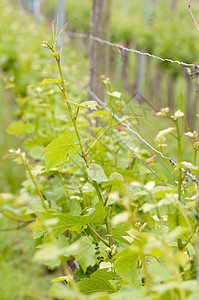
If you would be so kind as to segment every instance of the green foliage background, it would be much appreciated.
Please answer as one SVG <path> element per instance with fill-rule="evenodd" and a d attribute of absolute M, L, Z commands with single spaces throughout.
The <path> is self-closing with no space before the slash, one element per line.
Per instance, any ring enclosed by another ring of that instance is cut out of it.
<path fill-rule="evenodd" d="M 151 166 L 168 185 L 166 188 L 160 185 L 157 179 L 144 167 L 118 142 L 116 128 L 109 131 L 92 149 L 89 154 L 90 167 L 85 167 L 82 158 L 76 154 L 80 149 L 62 98 L 57 86 L 45 84 L 51 82 L 48 78 L 58 79 L 56 66 L 52 57 L 48 57 L 46 51 L 40 47 L 43 40 L 52 41 L 51 34 L 44 24 L 36 25 L 33 19 L 24 12 L 1 1 L 0 56 L 2 100 L 2 109 L 1 128 L 6 142 L 2 139 L 2 156 L 10 148 L 20 147 L 26 152 L 28 164 L 49 209 L 46 213 L 36 188 L 21 162 L 26 163 L 22 155 L 16 152 L 15 160 L 19 165 L 6 161 L 2 163 L 0 206 L 0 216 L 1 268 L 0 275 L 2 299 L 49 299 L 43 294 L 60 299 L 78 299 L 71 287 L 60 284 L 60 264 L 70 259 L 75 259 L 80 267 L 75 273 L 77 284 L 83 299 L 129 299 L 135 297 L 139 299 L 198 299 L 198 284 L 196 280 L 196 255 L 195 248 L 197 220 L 189 210 L 178 202 L 176 197 L 177 187 L 173 178 L 154 162 Z M 143 1 L 132 1 L 128 15 L 118 17 L 118 8 L 122 3 L 116 0 L 113 7 L 112 28 L 112 39 L 117 41 L 130 39 L 131 43 L 158 55 L 183 60 L 191 63 L 197 59 L 198 39 L 183 5 L 179 4 L 179 12 L 169 26 L 164 26 L 169 15 L 163 0 L 152 13 L 152 17 L 158 9 L 160 15 L 152 18 L 149 26 L 144 26 L 139 14 L 143 11 Z M 78 42 L 73 44 L 66 38 L 66 46 L 63 53 L 64 62 L 63 69 L 69 98 L 74 113 L 79 106 L 78 124 L 84 147 L 90 147 L 94 141 L 92 129 L 97 136 L 102 133 L 103 128 L 91 128 L 89 121 L 96 117 L 108 126 L 112 117 L 99 107 L 88 116 L 84 102 L 88 96 L 80 83 L 72 80 L 73 76 L 86 84 L 88 65 L 87 58 L 82 55 Z M 79 1 L 67 1 L 67 12 L 71 29 L 88 32 L 89 28 L 89 14 L 91 1 L 85 1 L 81 11 Z M 151 156 L 149 151 L 142 147 L 139 141 L 124 130 L 120 135 L 144 161 Z M 100 239 L 92 235 L 90 223 L 107 244 L 110 237 L 107 233 L 104 220 L 107 215 L 111 221 L 112 236 L 118 249 L 105 246 Z M 190 182 L 182 197 L 195 212 L 197 203 L 195 186 Z M 161 129 L 172 124 L 171 118 L 168 123 L 155 120 L 151 127 L 146 125 L 151 135 L 151 143 Z M 110 97 L 117 112 L 127 105 L 128 97 L 124 95 L 121 99 Z M 98 199 L 93 180 L 97 183 L 104 198 L 107 197 L 107 205 L 103 205 Z M 53 16 L 54 3 L 49 1 L 45 11 Z M 168 154 L 176 158 L 176 146 L 169 146 Z M 189 161 L 193 162 L 191 144 L 188 150 L 183 151 L 183 156 L 189 153 Z M 144 128 L 137 120 L 131 120 L 129 125 Z M 188 29 L 186 35 L 182 34 L 181 26 Z M 111 90 L 117 89 L 115 82 Z M 5 105 L 4 99 L 8 99 L 9 103 Z M 68 229 L 68 236 L 62 234 Z M 50 284 L 50 279 L 54 279 L 54 284 Z M 184 137 L 186 145 L 189 138 Z M 171 68 L 166 63 L 164 68 Z M 14 121 L 8 126 L 12 117 Z M 8 135 L 4 133 L 6 126 Z M 165 39 L 160 41 L 160 35 Z M 39 85 L 46 78 L 48 80 Z"/>

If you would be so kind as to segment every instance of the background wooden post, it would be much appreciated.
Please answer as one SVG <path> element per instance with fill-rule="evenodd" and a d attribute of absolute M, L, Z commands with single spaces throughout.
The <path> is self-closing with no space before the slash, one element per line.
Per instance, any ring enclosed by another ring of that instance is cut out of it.
<path fill-rule="evenodd" d="M 109 46 L 100 43 L 96 41 L 91 38 L 90 41 L 90 51 L 89 58 L 90 62 L 89 77 L 90 77 L 89 84 L 91 89 L 100 99 L 105 100 L 105 88 L 101 81 L 101 75 L 108 76 L 109 68 Z M 92 5 L 91 19 L 90 30 L 90 34 L 94 36 L 99 37 L 103 39 L 110 40 L 110 36 L 111 30 L 110 31 L 111 23 L 111 4 L 112 0 L 93 0 Z M 93 99 L 89 94 L 88 96 L 89 99 Z"/>
<path fill-rule="evenodd" d="M 144 80 L 146 73 L 146 65 L 147 57 L 143 55 L 139 55 L 138 58 L 138 63 L 137 76 L 136 93 L 137 94 L 136 97 L 138 101 L 141 101 L 144 87 Z M 147 25 L 149 21 L 150 15 L 151 4 L 151 0 L 145 0 L 144 15 L 144 23 Z"/>
<path fill-rule="evenodd" d="M 39 22 L 41 14 L 41 9 L 40 4 L 41 6 L 40 0 L 34 0 L 33 4 L 33 8 L 34 16 L 36 21 Z"/>
<path fill-rule="evenodd" d="M 60 32 L 60 31 L 66 22 L 66 0 L 57 0 L 57 7 L 58 23 L 58 32 Z M 62 50 L 61 49 L 63 45 L 63 40 L 61 36 L 60 37 L 58 40 L 58 50 Z"/>
<path fill-rule="evenodd" d="M 128 11 L 129 0 L 122 0 L 122 11 L 125 13 L 129 12 Z"/>
<path fill-rule="evenodd" d="M 171 9 L 173 13 L 175 13 L 177 8 L 177 3 L 178 5 L 177 0 L 171 0 Z"/>

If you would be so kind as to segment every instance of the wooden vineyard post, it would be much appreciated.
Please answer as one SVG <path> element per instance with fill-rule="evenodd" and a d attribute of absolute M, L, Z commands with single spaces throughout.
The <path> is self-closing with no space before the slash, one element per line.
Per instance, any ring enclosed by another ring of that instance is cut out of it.
<path fill-rule="evenodd" d="M 129 12 L 128 11 L 129 0 L 123 0 L 122 3 L 122 11 L 125 13 Z"/>
<path fill-rule="evenodd" d="M 90 41 L 90 50 L 89 59 L 90 63 L 89 72 L 89 84 L 91 89 L 100 99 L 105 100 L 105 88 L 101 81 L 101 75 L 108 76 L 109 68 L 109 46 L 100 43 L 91 38 Z M 111 4 L 112 0 L 93 0 L 92 3 L 91 21 L 90 28 L 90 32 L 91 36 L 101 37 L 101 39 L 110 40 L 111 12 Z M 88 95 L 88 99 L 93 99 L 92 95 Z"/>
<path fill-rule="evenodd" d="M 34 0 L 33 7 L 34 16 L 36 21 L 38 22 L 40 21 L 41 13 L 41 6 L 40 8 L 41 3 L 40 0 Z"/>
<path fill-rule="evenodd" d="M 60 32 L 66 21 L 66 0 L 57 0 L 57 7 L 58 23 L 58 32 Z M 62 50 L 61 49 L 63 45 L 63 40 L 61 36 L 60 39 L 58 41 L 58 50 Z"/>
<path fill-rule="evenodd" d="M 175 13 L 177 8 L 177 3 L 178 5 L 177 1 L 178 2 L 177 0 L 171 0 L 171 7 L 172 13 Z"/>
<path fill-rule="evenodd" d="M 40 21 L 41 11 L 41 1 L 39 0 L 29 0 L 27 4 L 27 10 L 32 13 L 33 13 L 34 17 L 36 22 L 39 22 Z"/>
<path fill-rule="evenodd" d="M 136 93 L 137 94 L 136 96 L 138 101 L 141 101 L 144 87 L 144 79 L 146 72 L 146 67 L 147 57 L 143 55 L 139 55 L 138 58 L 138 63 L 137 76 Z M 144 17 L 144 23 L 147 25 L 149 22 L 151 6 L 151 0 L 145 0 Z"/>

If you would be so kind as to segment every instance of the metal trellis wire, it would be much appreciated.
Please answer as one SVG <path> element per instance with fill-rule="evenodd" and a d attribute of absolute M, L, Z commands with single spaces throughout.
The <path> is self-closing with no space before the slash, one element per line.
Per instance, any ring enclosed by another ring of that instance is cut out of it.
<path fill-rule="evenodd" d="M 130 52 L 141 55 L 148 56 L 161 61 L 164 62 L 169 62 L 173 64 L 176 64 L 174 63 L 187 67 L 194 67 L 194 64 L 191 64 L 176 60 L 173 60 L 169 58 L 163 58 L 156 55 L 151 54 L 147 52 L 143 52 L 139 50 L 129 48 L 125 47 L 119 43 L 113 43 L 95 36 L 91 35 L 92 34 L 79 33 L 67 31 L 65 34 L 70 37 L 81 38 L 87 38 L 92 39 L 102 44 L 105 44 L 112 47 L 116 47 L 118 49 L 125 51 Z"/>

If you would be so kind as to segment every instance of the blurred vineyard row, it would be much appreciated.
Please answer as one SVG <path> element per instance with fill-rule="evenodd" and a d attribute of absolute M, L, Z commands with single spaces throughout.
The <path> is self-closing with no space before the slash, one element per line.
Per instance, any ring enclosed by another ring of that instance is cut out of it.
<path fill-rule="evenodd" d="M 117 0 L 112 1 L 111 24 L 111 42 L 120 43 L 126 47 L 144 51 L 164 58 L 168 58 L 188 63 L 197 63 L 198 59 L 198 33 L 193 24 L 188 12 L 188 8 L 182 1 L 170 0 L 161 0 L 149 1 L 141 0 L 130 1 Z M 112 48 L 110 56 L 111 67 L 110 76 L 113 81 L 123 88 L 131 97 L 141 101 L 145 99 L 157 110 L 163 106 L 168 106 L 172 109 L 178 109 L 179 90 L 184 94 L 186 115 L 190 128 L 194 129 L 197 119 L 196 112 L 198 108 L 198 87 L 196 82 L 191 80 L 185 67 L 165 62 L 160 62 L 148 57 L 144 67 L 141 56 L 126 52 L 118 53 L 117 49 Z M 75 32 L 89 33 L 90 29 L 90 17 L 92 1 L 88 0 L 83 1 L 79 0 L 75 1 L 67 0 L 65 14 L 68 25 L 68 30 Z M 56 18 L 57 10 L 57 1 L 52 0 L 46 1 L 42 0 L 42 14 L 50 22 Z M 88 56 L 89 40 L 83 39 L 81 51 Z M 192 5 L 196 19 L 199 14 L 199 10 L 196 1 Z"/>
<path fill-rule="evenodd" d="M 44 1 L 44 16 L 39 23 L 35 23 L 33 16 L 14 4 L 10 5 L 10 1 L 2 0 L 0 4 L 0 13 L 1 23 L 0 32 L 1 106 L 1 122 L 2 126 L 1 147 L 1 155 L 5 154 L 10 147 L 24 147 L 31 164 L 31 168 L 38 181 L 40 189 L 53 207 L 66 213 L 81 214 L 82 207 L 77 198 L 77 187 L 83 175 L 81 168 L 68 164 L 63 171 L 64 182 L 73 187 L 66 193 L 61 182 L 56 169 L 49 174 L 46 173 L 44 159 L 40 157 L 44 147 L 63 132 L 70 121 L 64 112 L 64 104 L 61 100 L 60 93 L 50 87 L 41 87 L 40 84 L 44 78 L 54 77 L 57 72 L 52 56 L 49 60 L 41 45 L 44 40 L 52 41 L 52 36 L 48 26 L 56 15 L 56 1 Z M 186 7 L 179 3 L 174 13 L 167 1 L 153 1 L 148 24 L 144 24 L 144 1 L 136 0 L 129 4 L 129 10 L 121 13 L 122 1 L 113 1 L 112 20 L 112 41 L 124 43 L 129 47 L 140 49 L 166 58 L 177 59 L 190 63 L 197 61 L 197 52 L 198 44 L 197 33 L 188 15 Z M 40 249 L 37 262 L 31 260 L 35 253 L 31 227 L 25 230 L 17 231 L 11 233 L 1 232 L 0 238 L 2 254 L 8 266 L 3 265 L 0 274 L 2 299 L 30 299 L 35 298 L 27 290 L 36 291 L 44 295 L 50 286 L 50 280 L 57 275 L 59 262 L 52 260 L 46 262 L 45 257 L 49 250 L 37 240 Z M 192 126 L 197 110 L 197 93 L 192 92 L 196 84 L 195 80 L 191 81 L 185 68 L 167 63 L 160 63 L 148 58 L 143 96 L 156 110 L 160 105 L 178 108 L 179 90 L 184 94 L 187 114 L 191 114 Z M 23 167 L 14 169 L 12 164 L 7 161 L 1 162 L 1 191 L 15 193 L 20 191 L 20 195 L 7 195 L 6 199 L 1 195 L 0 202 L 7 213 L 23 219 L 30 218 L 43 211 L 37 192 L 29 177 L 24 178 Z M 96 148 L 91 157 L 104 168 L 106 174 L 117 171 L 124 175 L 127 184 L 133 180 L 140 180 L 143 184 L 158 185 L 158 181 L 150 172 L 131 157 L 131 153 L 123 149 L 117 139 L 107 136 Z M 88 82 L 88 40 L 79 40 L 64 37 L 63 70 L 67 80 L 66 85 L 71 100 L 78 103 L 87 99 L 87 91 L 80 86 Z M 138 106 L 136 97 L 137 87 L 136 75 L 139 70 L 139 57 L 131 53 L 121 61 L 121 55 L 114 47 L 110 52 L 111 68 L 110 76 L 113 87 L 118 90 L 123 89 L 125 95 L 122 101 L 117 100 L 117 113 L 123 114 L 124 100 L 130 97 L 128 108 Z M 151 211 L 142 210 L 144 204 L 151 201 L 151 196 L 140 191 L 136 197 L 134 187 L 130 187 L 132 202 L 128 207 L 125 192 L 120 190 L 120 201 L 112 199 L 115 217 L 126 210 L 130 213 L 134 212 L 135 204 L 139 206 L 138 213 L 144 229 L 149 235 L 144 236 L 143 243 L 147 242 L 151 252 L 151 245 L 158 235 L 160 231 L 151 215 Z M 89 33 L 89 25 L 91 1 L 67 1 L 66 12 L 69 30 Z M 171 256 L 177 267 L 186 269 L 183 274 L 185 281 L 195 279 L 196 271 L 196 256 L 185 229 L 170 238 L 182 237 L 185 245 L 188 239 L 189 257 L 177 250 L 177 243 L 175 239 L 176 256 Z M 115 235 L 120 248 L 124 248 L 124 267 L 121 272 L 123 278 L 127 281 L 130 273 L 133 282 L 135 277 L 131 270 L 126 275 L 126 265 L 132 255 L 131 251 L 125 256 L 127 245 L 123 237 L 127 230 L 121 227 L 121 233 L 115 226 Z M 160 266 L 157 261 L 151 261 L 150 266 L 151 277 L 154 284 L 169 281 L 171 276 L 166 268 L 161 269 L 163 278 L 157 276 Z M 177 225 L 183 226 L 187 223 L 183 215 L 176 220 L 180 213 L 176 207 L 172 207 L 169 216 L 168 232 L 174 230 Z M 145 160 L 151 155 L 137 140 L 132 138 L 130 142 L 132 147 L 137 149 L 139 155 Z M 84 272 L 80 271 L 80 278 L 91 274 L 94 270 L 90 266 L 90 255 L 82 248 L 87 257 L 82 263 Z M 174 184 L 174 179 L 154 163 L 153 168 L 167 184 Z M 176 192 L 175 188 L 162 189 L 156 185 L 158 192 L 153 196 L 156 202 L 168 192 Z M 148 127 L 151 142 L 161 127 L 155 121 Z M 17 222 L 4 218 L 0 218 L 2 229 L 14 227 Z M 80 131 L 87 130 L 88 117 L 83 113 L 79 120 Z M 86 200 L 94 203 L 96 196 L 91 185 L 85 193 Z M 198 290 L 193 280 L 193 286 L 179 285 L 184 290 L 196 295 Z M 93 266 L 96 262 L 93 242 L 86 241 L 92 252 Z M 99 111 L 94 114 L 108 122 L 109 118 L 105 112 Z M 168 295 L 170 288 L 169 284 L 160 291 L 161 296 Z M 188 210 L 187 212 L 192 228 L 196 225 L 196 221 Z M 74 241 L 79 241 L 79 236 L 72 232 L 71 246 Z M 52 273 L 39 263 L 44 263 L 56 271 Z M 52 291 L 50 296 L 63 293 L 60 285 L 58 292 Z M 174 158 L 176 154 L 171 143 L 169 148 Z M 167 244 L 169 253 L 174 254 L 173 247 Z M 65 238 L 62 234 L 59 240 L 61 245 Z M 191 195 L 195 192 L 193 185 L 189 191 Z M 73 254 L 77 260 L 82 252 Z M 168 213 L 167 207 L 162 209 L 163 214 Z M 178 281 L 173 289 L 178 289 Z M 4 130 L 12 137 L 5 135 Z M 28 288 L 24 293 L 24 286 Z M 182 155 L 186 154 L 185 148 Z"/>
<path fill-rule="evenodd" d="M 145 51 L 163 58 L 168 58 L 188 63 L 196 63 L 198 60 L 198 45 L 199 47 L 198 33 L 195 28 L 189 15 L 187 6 L 181 1 L 173 1 L 164 0 L 148 1 L 148 6 L 146 1 L 142 0 L 128 1 L 128 5 L 124 6 L 124 1 L 118 0 L 112 1 L 111 28 L 111 41 L 122 44 L 127 47 Z M 158 62 L 148 57 L 144 70 L 140 70 L 142 64 L 140 56 L 124 52 L 118 55 L 116 49 L 112 49 L 110 60 L 111 62 L 111 68 L 110 77 L 116 72 L 117 76 L 116 78 L 117 84 L 123 82 L 123 87 L 131 96 L 142 100 L 146 99 L 156 110 L 163 106 L 169 106 L 171 109 L 178 108 L 179 90 L 185 94 L 185 106 L 186 114 L 189 125 L 192 130 L 196 124 L 197 117 L 195 112 L 198 110 L 198 102 L 197 83 L 191 81 L 186 69 L 176 64 Z M 68 23 L 68 29 L 72 31 L 79 32 L 89 33 L 90 29 L 90 13 L 92 4 L 90 0 L 82 1 L 72 1 L 68 0 L 66 4 L 66 19 Z M 48 3 L 44 2 L 44 9 L 45 15 L 52 18 L 56 13 L 56 1 L 48 1 Z M 193 7 L 196 18 L 199 13 L 197 2 L 193 2 Z M 140 71 L 142 74 L 140 79 L 139 77 Z M 192 92 L 196 89 L 196 93 Z"/>
<path fill-rule="evenodd" d="M 122 44 L 130 48 L 139 49 L 164 58 L 168 58 L 181 61 L 188 63 L 196 63 L 198 59 L 198 34 L 194 27 L 186 6 L 183 2 L 163 0 L 149 1 L 139 0 L 131 1 L 125 6 L 123 0 L 116 0 L 112 2 L 111 27 L 111 41 Z M 115 70 L 117 75 L 116 83 L 123 83 L 122 87 L 133 97 L 144 100 L 145 99 L 158 110 L 162 106 L 170 106 L 172 109 L 177 108 L 177 99 L 179 95 L 179 89 L 184 93 L 187 100 L 185 106 L 187 118 L 189 125 L 192 130 L 196 124 L 196 113 L 198 106 L 198 95 L 192 91 L 197 89 L 196 83 L 191 81 L 186 69 L 176 64 L 154 61 L 150 58 L 147 58 L 146 66 L 143 68 L 140 56 L 124 53 L 117 55 L 116 49 L 112 49 L 110 60 L 111 62 L 111 69 L 110 76 L 114 77 Z M 90 29 L 90 16 L 92 1 L 88 0 L 82 1 L 79 0 L 75 1 L 68 0 L 66 3 L 66 10 L 65 14 L 68 25 L 68 30 L 76 32 L 89 33 Z M 50 22 L 56 17 L 57 9 L 57 1 L 52 0 L 50 1 L 41 1 L 42 5 L 42 13 Z M 193 7 L 196 18 L 199 13 L 196 3 L 193 3 Z M 82 51 L 85 51 L 85 39 L 84 41 Z M 86 41 L 88 48 L 89 41 Z M 24 1 L 27 5 L 28 1 Z"/>

